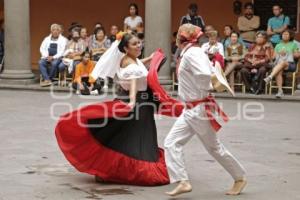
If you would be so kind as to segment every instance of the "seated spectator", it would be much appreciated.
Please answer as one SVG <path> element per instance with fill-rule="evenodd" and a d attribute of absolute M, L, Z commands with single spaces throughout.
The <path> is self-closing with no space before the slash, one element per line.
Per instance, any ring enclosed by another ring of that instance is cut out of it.
<path fill-rule="evenodd" d="M 297 63 L 296 61 L 300 56 L 300 54 L 298 46 L 293 42 L 294 38 L 294 32 L 287 30 L 285 30 L 282 34 L 282 41 L 278 44 L 276 45 L 275 50 L 275 65 L 270 75 L 264 79 L 267 84 L 272 81 L 272 80 L 275 76 L 276 80 L 276 83 L 278 87 L 278 92 L 276 95 L 277 98 L 281 98 L 284 95 L 282 87 L 283 83 L 283 73 L 286 72 L 295 72 L 297 67 Z"/>
<path fill-rule="evenodd" d="M 78 29 L 74 29 L 72 32 L 72 38 L 67 44 L 66 49 L 63 55 L 64 57 L 62 60 L 62 61 L 58 67 L 61 72 L 65 70 L 66 66 L 68 69 L 69 74 L 73 74 L 75 71 L 76 66 L 81 60 L 81 55 L 85 50 L 85 45 L 84 41 L 80 38 L 80 32 Z"/>
<path fill-rule="evenodd" d="M 95 62 L 91 61 L 91 57 L 90 52 L 86 51 L 80 56 L 82 57 L 82 61 L 77 65 L 73 82 L 73 87 L 76 91 L 77 94 L 87 95 L 94 94 L 99 94 L 101 91 L 102 85 L 102 81 L 101 83 L 100 79 L 96 81 L 90 76 L 95 66 Z"/>
<path fill-rule="evenodd" d="M 233 91 L 234 91 L 234 84 L 235 82 L 234 77 L 235 73 L 234 73 L 236 68 L 241 65 L 244 59 L 244 57 L 247 52 L 247 50 L 245 46 L 238 40 L 239 36 L 239 33 L 235 32 L 232 32 L 230 36 L 230 42 L 225 49 L 225 55 L 226 65 L 225 76 L 229 76 L 229 84 Z"/>
<path fill-rule="evenodd" d="M 102 24 L 103 23 L 98 22 L 97 23 L 96 22 L 94 26 L 93 33 L 94 33 L 96 29 L 100 28 L 104 28 Z M 89 45 L 94 39 L 95 41 L 95 35 L 93 34 L 91 34 L 89 38 L 89 43 L 90 41 Z"/>
<path fill-rule="evenodd" d="M 95 38 L 90 45 L 89 48 L 92 55 L 92 60 L 97 62 L 104 53 L 111 45 L 111 43 L 109 39 L 107 37 L 104 28 L 99 28 L 95 30 L 94 34 L 94 38 Z M 109 84 L 109 80 L 111 79 L 105 79 L 105 82 L 104 89 L 107 89 Z M 110 83 L 112 82 L 111 80 Z"/>
<path fill-rule="evenodd" d="M 137 4 L 133 3 L 129 5 L 129 12 L 130 16 L 126 17 L 124 21 L 124 30 L 126 33 L 129 29 L 129 31 L 142 32 L 139 30 L 143 29 L 143 21 L 142 17 L 138 16 L 139 12 L 138 13 L 138 8 Z"/>
<path fill-rule="evenodd" d="M 80 31 L 80 30 L 82 27 L 82 25 L 77 22 L 72 22 L 69 28 L 68 29 L 69 37 L 68 35 L 68 40 L 71 40 L 72 36 L 72 31 L 75 30 L 75 29 Z"/>
<path fill-rule="evenodd" d="M 40 47 L 41 59 L 39 62 L 39 66 L 41 75 L 42 75 L 43 81 L 41 81 L 41 86 L 43 87 L 50 86 L 52 83 L 53 78 L 56 76 L 57 69 L 59 64 L 61 63 L 61 59 L 63 55 L 66 45 L 66 38 L 65 38 L 60 34 L 61 30 L 60 29 L 60 25 L 56 24 L 52 24 L 50 29 L 51 33 L 51 34 L 44 39 Z M 47 68 L 50 67 L 50 69 Z"/>
<path fill-rule="evenodd" d="M 99 28 L 95 30 L 94 35 L 95 39 L 91 42 L 89 46 L 89 50 L 91 51 L 92 55 L 92 60 L 94 61 L 98 61 L 100 58 L 109 47 L 110 47 L 111 43 L 109 39 L 107 37 L 104 29 L 103 28 Z"/>
<path fill-rule="evenodd" d="M 202 35 L 199 41 L 199 45 L 202 46 L 203 44 L 208 42 L 209 40 L 209 36 L 210 32 L 215 31 L 215 28 L 211 25 L 206 25 L 204 31 L 205 35 L 204 33 L 203 36 Z"/>
<path fill-rule="evenodd" d="M 224 59 L 224 48 L 222 44 L 223 43 L 218 42 L 218 32 L 216 31 L 212 31 L 208 34 L 209 36 L 209 41 L 206 43 L 202 45 L 203 50 L 208 54 L 214 54 L 219 53 Z"/>
<path fill-rule="evenodd" d="M 88 36 L 88 32 L 86 27 L 82 27 L 80 30 L 80 36 L 81 38 L 84 42 L 86 48 L 88 48 L 90 41 L 90 37 Z"/>
<path fill-rule="evenodd" d="M 118 26 L 114 25 L 112 25 L 110 31 L 110 35 L 108 39 L 109 39 L 111 44 L 116 40 L 116 36 L 119 31 L 119 30 Z"/>
<path fill-rule="evenodd" d="M 272 59 L 273 50 L 271 45 L 268 45 L 267 41 L 268 39 L 267 33 L 264 31 L 259 31 L 256 35 L 256 43 L 252 46 L 250 47 L 248 52 L 245 56 L 243 65 L 241 67 L 241 71 L 240 69 L 242 79 L 247 89 L 252 93 L 257 95 L 261 93 L 263 90 L 264 82 L 263 80 L 266 75 L 267 71 L 271 68 L 270 62 Z"/>
<path fill-rule="evenodd" d="M 254 15 L 254 7 L 252 3 L 250 2 L 249 2 L 244 5 L 244 15 L 239 17 L 237 25 L 239 30 L 241 34 L 241 38 L 242 38 L 247 48 L 249 48 L 256 40 L 256 32 L 257 30 L 260 26 L 260 17 Z"/>
<path fill-rule="evenodd" d="M 225 49 L 226 49 L 226 48 L 230 43 L 231 33 L 234 31 L 232 26 L 230 25 L 225 25 L 224 28 L 224 37 L 225 35 L 224 39 L 222 39 L 221 43 L 222 43 Z M 242 38 L 239 37 L 238 40 L 238 42 L 244 45 L 245 45 L 242 39 Z"/>
<path fill-rule="evenodd" d="M 199 27 L 204 31 L 205 29 L 205 24 L 203 18 L 199 15 L 198 14 L 198 8 L 197 4 L 193 3 L 191 4 L 190 4 L 188 9 L 188 13 L 187 15 L 182 17 L 181 20 L 180 25 L 186 24 L 189 23 Z"/>
<path fill-rule="evenodd" d="M 289 17 L 284 15 L 282 7 L 278 4 L 275 4 L 273 7 L 273 11 L 274 17 L 270 18 L 268 21 L 268 27 L 267 32 L 269 36 L 271 36 L 270 42 L 271 41 L 273 45 L 274 48 L 281 40 L 281 35 L 283 31 L 287 30 L 289 25 L 290 25 L 290 19 Z"/>

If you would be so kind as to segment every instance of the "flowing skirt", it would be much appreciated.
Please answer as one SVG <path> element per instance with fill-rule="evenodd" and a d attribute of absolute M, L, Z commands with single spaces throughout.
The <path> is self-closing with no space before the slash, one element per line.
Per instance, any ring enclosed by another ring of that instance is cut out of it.
<path fill-rule="evenodd" d="M 55 132 L 59 146 L 66 158 L 78 171 L 101 177 L 105 181 L 124 184 L 149 186 L 169 184 L 169 178 L 165 162 L 163 149 L 159 148 L 157 142 L 157 132 L 154 117 L 154 112 L 170 116 L 179 116 L 183 107 L 180 103 L 169 97 L 159 84 L 157 77 L 157 73 L 162 63 L 164 56 L 161 51 L 158 50 L 152 61 L 148 79 L 150 84 L 148 90 L 137 94 L 137 103 L 133 111 L 125 103 L 129 101 L 127 93 L 124 98 L 87 106 L 64 115 L 60 119 L 56 127 Z M 175 109 L 171 110 L 165 109 L 176 103 Z M 166 106 L 158 107 L 162 102 L 167 103 Z"/>

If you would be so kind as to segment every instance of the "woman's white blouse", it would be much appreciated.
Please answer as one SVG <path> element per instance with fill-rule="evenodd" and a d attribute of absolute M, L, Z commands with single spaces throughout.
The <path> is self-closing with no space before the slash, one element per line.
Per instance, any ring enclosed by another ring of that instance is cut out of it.
<path fill-rule="evenodd" d="M 124 23 L 125 24 L 128 26 L 129 26 L 130 29 L 136 29 L 139 24 L 143 23 L 142 17 L 138 16 L 137 16 L 134 18 L 133 18 L 130 16 L 129 16 L 125 18 Z"/>
<path fill-rule="evenodd" d="M 146 91 L 147 89 L 147 79 L 148 71 L 145 66 L 141 61 L 137 59 L 137 64 L 131 64 L 126 67 L 122 68 L 120 67 L 117 72 L 118 80 L 119 78 L 119 83 L 124 90 L 129 91 L 130 87 L 131 80 L 133 79 L 137 79 L 137 90 L 140 91 Z"/>

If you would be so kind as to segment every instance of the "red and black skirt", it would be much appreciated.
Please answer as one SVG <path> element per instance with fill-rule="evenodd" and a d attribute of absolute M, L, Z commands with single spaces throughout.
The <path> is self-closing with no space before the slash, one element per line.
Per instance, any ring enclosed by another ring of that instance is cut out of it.
<path fill-rule="evenodd" d="M 160 104 L 167 101 L 169 106 L 177 101 L 169 97 L 161 87 L 157 79 L 157 72 L 163 61 L 164 56 L 161 51 L 157 51 L 151 63 L 148 79 L 149 85 L 148 90 L 137 94 L 137 103 L 133 111 L 127 106 L 128 98 L 128 94 L 124 93 L 121 98 L 115 100 L 87 106 L 64 115 L 60 119 L 55 130 L 57 140 L 60 148 L 69 162 L 78 170 L 82 172 L 101 177 L 105 181 L 126 184 L 148 186 L 169 184 L 169 179 L 164 158 L 164 151 L 158 147 L 157 140 L 157 131 L 154 118 L 154 114 L 163 110 L 162 114 L 172 116 L 178 116 L 181 112 L 182 108 L 179 103 L 175 110 L 167 111 L 166 107 L 161 107 Z"/>

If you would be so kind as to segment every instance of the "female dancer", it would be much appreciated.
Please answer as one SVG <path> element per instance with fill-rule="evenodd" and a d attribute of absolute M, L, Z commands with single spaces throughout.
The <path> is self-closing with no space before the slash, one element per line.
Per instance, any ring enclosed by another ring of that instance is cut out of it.
<path fill-rule="evenodd" d="M 147 87 L 147 78 L 148 72 L 144 64 L 150 62 L 153 56 L 151 56 L 143 60 L 137 59 L 141 52 L 141 42 L 135 35 L 127 33 L 123 35 L 122 39 L 113 43 L 110 49 L 105 52 L 98 62 L 92 74 L 93 79 L 99 78 L 114 77 L 116 73 L 120 84 L 120 89 L 117 100 L 92 105 L 76 110 L 61 117 L 56 128 L 56 136 L 60 147 L 68 161 L 78 170 L 99 177 L 104 181 L 126 184 L 143 185 L 161 185 L 170 183 L 165 164 L 163 150 L 158 147 L 157 140 L 157 132 L 154 117 L 154 113 L 156 110 L 159 102 L 154 100 L 152 91 Z"/>

